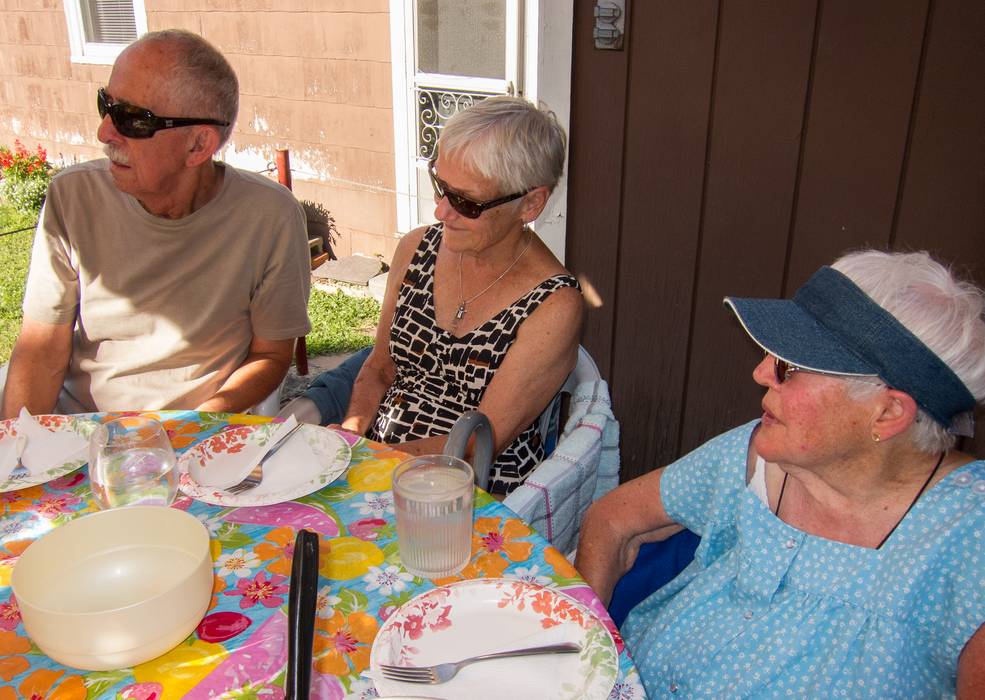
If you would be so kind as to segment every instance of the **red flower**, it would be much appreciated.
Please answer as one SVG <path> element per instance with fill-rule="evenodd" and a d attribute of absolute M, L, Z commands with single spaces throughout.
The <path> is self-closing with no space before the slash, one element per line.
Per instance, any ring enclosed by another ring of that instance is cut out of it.
<path fill-rule="evenodd" d="M 224 590 L 223 594 L 229 596 L 242 596 L 240 603 L 241 609 L 246 609 L 259 603 L 268 608 L 277 607 L 283 604 L 284 600 L 280 595 L 289 592 L 289 586 L 282 584 L 289 579 L 282 575 L 274 574 L 268 579 L 265 572 L 261 571 L 252 579 L 241 579 L 237 581 L 235 590 Z"/>
<path fill-rule="evenodd" d="M 12 594 L 8 602 L 0 603 L 0 629 L 11 631 L 17 627 L 21 620 L 20 612 L 15 598 Z"/>

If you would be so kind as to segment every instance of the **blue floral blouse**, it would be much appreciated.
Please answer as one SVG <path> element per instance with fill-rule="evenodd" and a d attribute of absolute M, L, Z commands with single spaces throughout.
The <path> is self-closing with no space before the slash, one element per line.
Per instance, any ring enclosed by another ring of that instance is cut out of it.
<path fill-rule="evenodd" d="M 974 461 L 954 471 L 924 494 L 880 550 L 844 544 L 804 533 L 780 521 L 746 486 L 746 456 L 755 421 L 723 434 L 671 465 L 662 477 L 661 494 L 668 515 L 702 536 L 694 561 L 678 577 L 637 605 L 622 628 L 650 698 L 917 698 L 954 697 L 958 654 L 985 619 L 985 461 Z"/>

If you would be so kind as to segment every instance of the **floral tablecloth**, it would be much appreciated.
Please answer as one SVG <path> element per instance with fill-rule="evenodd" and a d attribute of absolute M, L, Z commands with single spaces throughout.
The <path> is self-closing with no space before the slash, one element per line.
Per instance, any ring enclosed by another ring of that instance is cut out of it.
<path fill-rule="evenodd" d="M 42 485 L 0 495 L 0 698 L 119 698 L 143 700 L 166 698 L 282 698 L 286 668 L 287 604 L 294 537 L 297 529 L 306 528 L 321 534 L 321 552 L 311 696 L 334 700 L 377 697 L 371 681 L 360 675 L 369 667 L 371 645 L 381 624 L 401 604 L 436 585 L 464 578 L 513 577 L 556 587 L 592 608 L 611 629 L 619 654 L 619 677 L 610 697 L 620 700 L 646 698 L 637 673 L 603 606 L 565 558 L 511 511 L 481 491 L 476 493 L 472 559 L 461 575 L 436 582 L 413 577 L 401 567 L 397 547 L 390 476 L 393 468 L 406 455 L 385 445 L 348 435 L 353 459 L 347 474 L 326 488 L 294 501 L 266 507 L 222 508 L 179 496 L 174 505 L 198 517 L 211 533 L 214 564 L 214 592 L 211 606 L 197 630 L 171 652 L 133 668 L 102 672 L 84 672 L 59 665 L 42 654 L 25 633 L 9 581 L 16 560 L 35 538 L 75 517 L 94 510 L 85 468 Z M 144 414 L 161 420 L 178 452 L 229 426 L 270 420 L 244 415 L 204 414 L 188 411 L 165 411 Z M 120 414 L 97 414 L 95 418 L 103 421 Z"/>

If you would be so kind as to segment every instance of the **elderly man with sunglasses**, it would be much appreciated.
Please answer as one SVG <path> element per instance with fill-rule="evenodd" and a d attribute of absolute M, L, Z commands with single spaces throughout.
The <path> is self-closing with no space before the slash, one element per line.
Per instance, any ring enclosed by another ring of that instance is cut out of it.
<path fill-rule="evenodd" d="M 31 412 L 191 408 L 207 411 L 242 411 L 258 403 L 281 383 L 289 365 L 295 338 L 310 329 L 306 311 L 310 266 L 304 213 L 289 191 L 265 178 L 216 162 L 212 157 L 229 138 L 238 109 L 238 80 L 225 58 L 200 36 L 175 29 L 147 34 L 120 53 L 106 87 L 98 89 L 96 104 L 101 121 L 97 135 L 108 158 L 69 167 L 53 180 L 39 221 L 24 300 L 24 321 L 7 371 L 2 414 L 9 418 L 26 406 Z"/>

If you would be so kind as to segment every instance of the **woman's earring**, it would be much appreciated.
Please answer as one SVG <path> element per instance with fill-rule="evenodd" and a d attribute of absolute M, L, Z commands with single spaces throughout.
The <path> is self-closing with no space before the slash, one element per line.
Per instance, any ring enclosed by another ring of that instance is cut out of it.
<path fill-rule="evenodd" d="M 881 438 L 879 434 L 875 432 L 874 431 L 871 435 L 871 439 L 876 443 L 880 442 Z"/>

